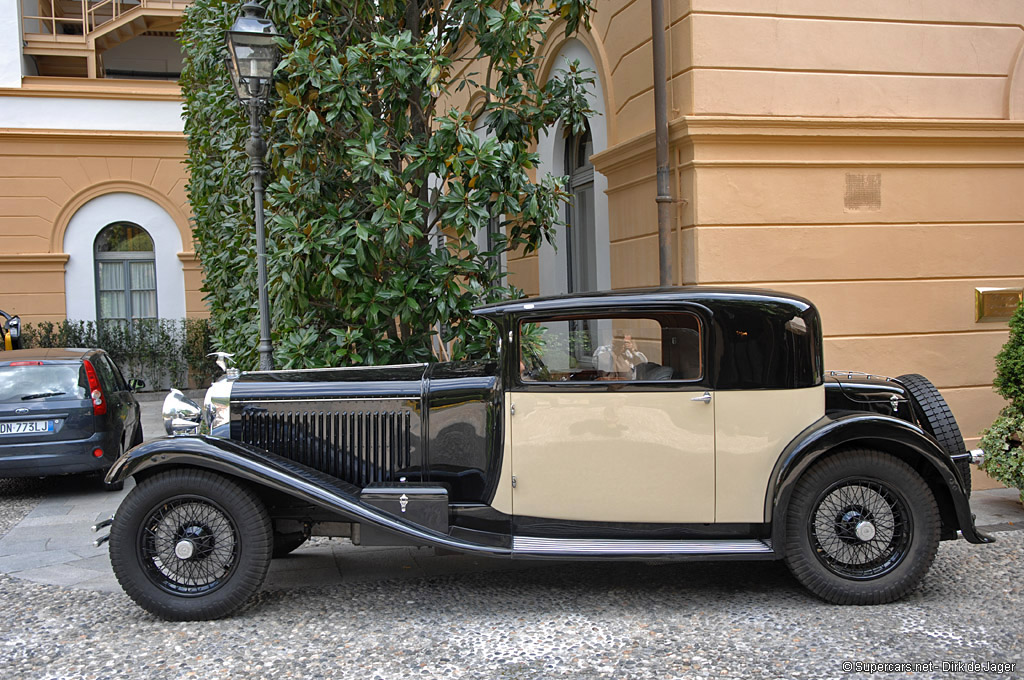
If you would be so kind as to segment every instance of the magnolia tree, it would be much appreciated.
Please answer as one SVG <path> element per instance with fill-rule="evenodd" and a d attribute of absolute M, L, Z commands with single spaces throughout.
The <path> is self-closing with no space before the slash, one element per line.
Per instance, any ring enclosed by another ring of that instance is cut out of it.
<path fill-rule="evenodd" d="M 493 330 L 469 313 L 475 305 L 520 294 L 503 280 L 497 263 L 504 251 L 532 252 L 559 227 L 560 204 L 568 199 L 563 177 L 536 177 L 538 134 L 560 120 L 569 131 L 581 132 L 589 111 L 585 94 L 592 78 L 570 63 L 545 83 L 539 81 L 537 52 L 551 29 L 570 35 L 589 22 L 590 0 L 517 1 L 263 0 L 268 14 L 283 35 L 280 62 L 266 120 L 269 145 L 267 207 L 269 292 L 276 363 L 284 368 L 486 357 L 493 343 Z M 182 32 L 185 60 L 182 77 L 195 242 L 205 273 L 205 288 L 219 348 L 236 353 L 243 368 L 256 366 L 256 288 L 253 210 L 245 148 L 247 119 L 234 98 L 225 64 L 224 33 L 241 10 L 234 0 L 197 0 L 188 10 Z M 473 102 L 458 109 L 450 101 Z"/>

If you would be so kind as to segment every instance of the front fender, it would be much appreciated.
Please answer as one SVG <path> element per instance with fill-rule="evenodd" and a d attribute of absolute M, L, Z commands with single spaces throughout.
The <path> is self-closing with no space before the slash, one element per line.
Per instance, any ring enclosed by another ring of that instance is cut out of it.
<path fill-rule="evenodd" d="M 935 475 L 946 491 L 961 532 L 970 543 L 991 543 L 996 539 L 976 530 L 968 499 L 965 494 L 954 463 L 938 443 L 917 426 L 901 419 L 870 413 L 849 413 L 837 417 L 826 415 L 801 432 L 786 448 L 776 464 L 770 479 L 765 508 L 766 518 L 772 518 L 772 538 L 777 550 L 781 550 L 785 540 L 785 518 L 794 488 L 805 471 L 819 459 L 838 448 L 849 446 L 860 446 L 900 452 L 911 462 L 923 462 Z M 936 494 L 936 500 L 942 510 L 943 498 Z"/>
<path fill-rule="evenodd" d="M 122 456 L 111 468 L 106 478 L 108 482 L 124 481 L 129 476 L 171 467 L 200 467 L 244 480 L 252 484 L 277 491 L 344 516 L 355 522 L 366 523 L 389 532 L 412 538 L 424 543 L 462 552 L 482 553 L 494 556 L 510 556 L 510 549 L 467 542 L 400 519 L 363 502 L 358 497 L 360 488 L 295 462 L 260 449 L 234 440 L 203 435 L 164 437 L 133 448 Z"/>

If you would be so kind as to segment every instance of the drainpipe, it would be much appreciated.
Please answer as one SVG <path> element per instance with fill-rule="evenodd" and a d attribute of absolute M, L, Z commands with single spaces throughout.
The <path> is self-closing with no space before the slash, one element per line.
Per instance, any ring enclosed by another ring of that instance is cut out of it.
<path fill-rule="evenodd" d="M 669 148 L 667 102 L 666 54 L 665 39 L 664 0 L 651 0 L 655 120 L 657 176 L 658 237 L 659 259 L 659 284 L 663 287 L 671 285 L 672 277 L 671 245 L 670 240 L 671 207 L 672 201 L 669 162 Z"/>

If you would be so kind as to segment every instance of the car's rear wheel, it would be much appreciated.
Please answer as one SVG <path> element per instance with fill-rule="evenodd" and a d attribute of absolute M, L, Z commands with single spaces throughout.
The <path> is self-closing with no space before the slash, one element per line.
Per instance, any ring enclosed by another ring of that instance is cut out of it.
<path fill-rule="evenodd" d="M 792 497 L 786 518 L 785 560 L 796 578 L 806 587 L 824 600 L 839 604 L 881 604 L 899 599 L 917 587 L 929 569 L 937 550 L 940 526 L 937 505 L 929 487 L 909 465 L 886 453 L 868 450 L 849 450 L 835 454 L 816 464 L 799 480 Z"/>
<path fill-rule="evenodd" d="M 111 529 L 110 556 L 115 575 L 127 594 L 147 611 L 168 620 L 208 620 L 226 616 L 242 608 L 260 588 L 267 574 L 273 546 L 271 521 L 263 504 L 249 489 L 224 476 L 197 469 L 179 469 L 156 475 L 140 483 L 126 498 L 117 512 Z"/>
<path fill-rule="evenodd" d="M 935 438 L 946 452 L 951 456 L 966 453 L 966 448 L 959 427 L 947 403 L 937 388 L 926 378 L 919 374 L 905 374 L 897 378 L 908 390 L 915 403 L 915 411 L 923 428 Z M 957 461 L 958 468 L 964 481 L 965 495 L 970 496 L 972 488 L 971 470 L 969 459 L 963 458 Z"/>

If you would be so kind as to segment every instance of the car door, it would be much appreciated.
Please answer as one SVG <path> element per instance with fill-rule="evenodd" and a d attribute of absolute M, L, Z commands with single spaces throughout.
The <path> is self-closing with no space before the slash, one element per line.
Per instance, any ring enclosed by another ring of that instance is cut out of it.
<path fill-rule="evenodd" d="M 128 386 L 113 362 L 107 354 L 95 354 L 93 361 L 108 402 L 108 408 L 107 421 L 110 427 L 116 429 L 119 438 L 126 450 L 130 444 L 131 437 L 139 418 L 137 406 Z"/>
<path fill-rule="evenodd" d="M 612 315 L 530 320 L 516 328 L 521 359 L 518 380 L 512 380 L 510 421 L 512 472 L 514 476 L 513 512 L 520 527 L 534 519 L 611 523 L 713 523 L 715 512 L 715 400 L 703 376 L 701 321 L 692 313 L 638 315 Z"/>

